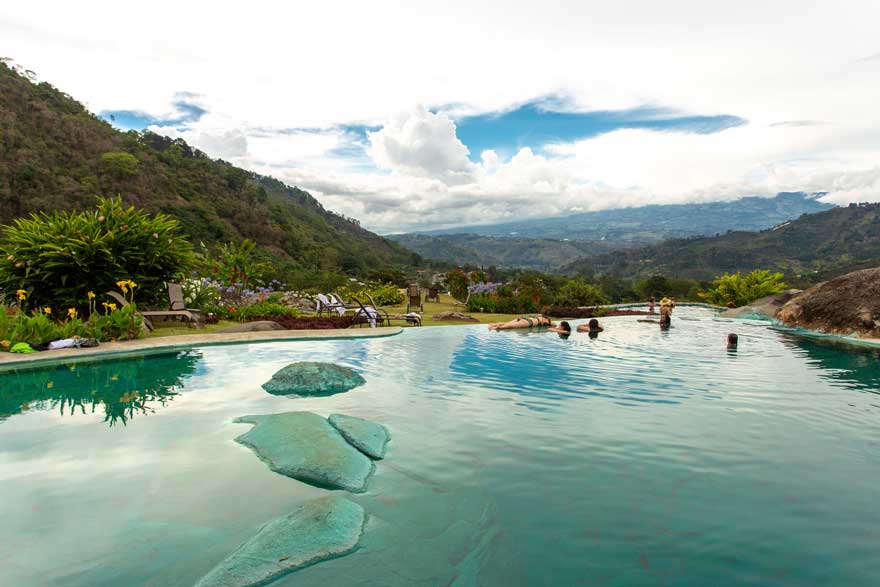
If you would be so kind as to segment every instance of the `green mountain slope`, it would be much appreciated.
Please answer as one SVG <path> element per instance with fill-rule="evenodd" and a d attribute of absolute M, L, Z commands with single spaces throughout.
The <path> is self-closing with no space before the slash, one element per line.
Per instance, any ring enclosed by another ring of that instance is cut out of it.
<path fill-rule="evenodd" d="M 31 212 L 92 207 L 95 195 L 121 195 L 125 201 L 148 210 L 165 212 L 179 219 L 187 235 L 194 241 L 212 244 L 249 238 L 257 242 L 281 268 L 296 270 L 360 273 L 373 268 L 418 264 L 419 257 L 396 243 L 361 228 L 358 223 L 328 211 L 307 192 L 211 158 L 180 140 L 174 140 L 151 133 L 119 132 L 87 111 L 80 103 L 46 83 L 33 83 L 0 61 L 0 225 Z"/>
<path fill-rule="evenodd" d="M 814 282 L 863 267 L 880 265 L 880 204 L 860 204 L 802 216 L 797 219 L 760 232 L 732 232 L 719 236 L 670 240 L 650 246 L 614 252 L 580 260 L 565 267 L 563 271 L 570 274 L 587 273 L 614 274 L 629 277 L 642 277 L 658 275 L 711 279 L 725 272 L 748 271 L 759 268 L 774 269 L 803 282 Z"/>

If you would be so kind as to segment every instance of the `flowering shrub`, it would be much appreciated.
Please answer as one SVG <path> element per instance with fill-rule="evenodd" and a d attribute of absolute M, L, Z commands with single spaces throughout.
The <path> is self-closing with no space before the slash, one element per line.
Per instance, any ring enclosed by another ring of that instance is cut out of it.
<path fill-rule="evenodd" d="M 99 311 L 94 292 L 87 292 L 88 319 L 83 321 L 75 307 L 57 311 L 48 305 L 35 308 L 29 312 L 27 294 L 21 290 L 16 292 L 17 308 L 0 307 L 0 345 L 5 351 L 20 341 L 32 345 L 40 345 L 55 340 L 69 338 L 76 336 L 94 338 L 100 341 L 140 338 L 142 319 L 137 314 L 137 309 L 134 300 L 134 291 L 139 285 L 131 280 L 121 280 L 116 283 L 128 302 L 120 307 L 116 302 L 102 302 Z"/>
<path fill-rule="evenodd" d="M 494 293 L 502 284 L 498 283 L 484 282 L 480 282 L 469 286 L 467 291 L 472 295 L 477 294 L 481 294 Z"/>
<path fill-rule="evenodd" d="M 242 305 L 236 305 L 219 303 L 217 304 L 208 304 L 203 307 L 203 312 L 214 315 L 217 318 L 223 320 L 232 320 L 242 322 L 257 320 L 269 319 L 277 317 L 295 317 L 299 315 L 298 310 L 280 304 L 266 301 Z"/>
<path fill-rule="evenodd" d="M 467 304 L 467 309 L 472 312 L 503 313 L 511 314 L 518 313 L 537 313 L 542 306 L 540 296 L 536 296 L 533 292 L 525 288 L 515 289 L 511 286 L 498 286 L 490 293 L 481 293 L 471 294 Z"/>
<path fill-rule="evenodd" d="M 457 269 L 448 273 L 445 278 L 445 284 L 451 295 L 458 301 L 464 301 L 468 295 L 468 287 L 470 283 L 469 277 L 461 269 Z"/>

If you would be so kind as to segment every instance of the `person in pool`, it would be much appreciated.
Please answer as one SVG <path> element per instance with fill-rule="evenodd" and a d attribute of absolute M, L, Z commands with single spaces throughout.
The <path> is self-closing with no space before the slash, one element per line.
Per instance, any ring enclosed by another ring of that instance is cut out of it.
<path fill-rule="evenodd" d="M 498 330 L 519 329 L 539 327 L 547 327 L 554 328 L 555 324 L 548 318 L 542 315 L 530 317 L 519 317 L 510 321 L 502 323 L 493 323 L 488 325 L 489 330 Z"/>
<path fill-rule="evenodd" d="M 578 325 L 577 330 L 579 332 L 598 333 L 604 331 L 604 328 L 601 326 L 596 318 L 591 318 L 587 324 L 582 324 Z"/>
<path fill-rule="evenodd" d="M 649 306 L 648 310 L 650 314 L 654 314 L 655 312 L 655 308 L 656 302 L 655 297 L 651 296 L 649 300 Z"/>
<path fill-rule="evenodd" d="M 551 327 L 547 331 L 559 333 L 559 337 L 564 339 L 569 337 L 571 333 L 571 328 L 570 324 L 566 321 L 561 321 L 557 327 Z"/>
<path fill-rule="evenodd" d="M 727 337 L 727 350 L 736 350 L 738 345 L 738 335 L 735 333 L 729 333 Z"/>
<path fill-rule="evenodd" d="M 672 301 L 668 298 L 664 297 L 660 302 L 660 308 L 659 312 L 661 325 L 665 322 L 668 324 L 671 323 Z"/>

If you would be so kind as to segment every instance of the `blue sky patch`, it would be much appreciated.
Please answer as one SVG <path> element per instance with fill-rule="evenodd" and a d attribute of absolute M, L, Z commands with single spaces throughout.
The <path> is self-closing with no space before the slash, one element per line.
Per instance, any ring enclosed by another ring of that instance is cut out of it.
<path fill-rule="evenodd" d="M 133 110 L 104 110 L 99 113 L 99 117 L 110 123 L 115 127 L 124 130 L 143 130 L 152 125 L 163 126 L 179 126 L 198 121 L 209 111 L 196 103 L 197 95 L 187 92 L 178 92 L 173 102 L 174 114 L 163 117 L 155 117 L 143 111 Z"/>
<path fill-rule="evenodd" d="M 714 115 L 710 116 L 686 115 L 668 108 L 644 107 L 615 111 L 590 111 L 584 112 L 557 110 L 563 103 L 557 99 L 542 98 L 528 102 L 510 110 L 464 117 L 456 121 L 458 138 L 468 147 L 471 159 L 478 160 L 483 150 L 494 149 L 504 160 L 526 146 L 536 150 L 547 144 L 576 141 L 621 129 L 646 129 L 659 131 L 707 134 L 718 132 L 748 123 L 744 118 L 731 115 Z"/>

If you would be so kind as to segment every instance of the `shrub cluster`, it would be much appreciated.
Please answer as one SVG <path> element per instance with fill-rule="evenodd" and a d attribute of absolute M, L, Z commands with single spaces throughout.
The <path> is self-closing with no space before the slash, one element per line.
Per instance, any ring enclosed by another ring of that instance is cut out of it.
<path fill-rule="evenodd" d="M 223 320 L 231 320 L 241 322 L 246 322 L 258 320 L 273 320 L 277 318 L 289 318 L 298 316 L 299 312 L 295 309 L 277 303 L 266 301 L 259 301 L 252 303 L 239 305 L 213 304 L 207 304 L 202 307 L 203 313 L 212 314 L 217 318 Z"/>
<path fill-rule="evenodd" d="M 338 288 L 337 292 L 344 300 L 357 300 L 366 305 L 370 305 L 370 300 L 367 294 L 380 306 L 392 306 L 402 304 L 405 299 L 405 294 L 395 285 L 391 283 L 368 282 L 364 283 L 351 284 Z"/>
<path fill-rule="evenodd" d="M 138 282 L 139 299 L 149 303 L 165 298 L 164 282 L 173 280 L 183 273 L 192 261 L 192 249 L 188 242 L 177 234 L 178 221 L 162 214 L 152 215 L 132 207 L 124 207 L 120 198 L 99 198 L 96 209 L 89 212 L 51 212 L 18 219 L 10 226 L 3 227 L 3 237 L 0 241 L 0 289 L 7 292 L 25 290 L 32 306 L 56 305 L 77 307 L 85 299 L 88 291 L 106 292 L 113 289 L 121 274 Z"/>
<path fill-rule="evenodd" d="M 783 292 L 787 288 L 786 284 L 782 281 L 783 277 L 782 273 L 772 273 L 768 270 L 756 270 L 744 276 L 740 273 L 730 274 L 726 273 L 714 281 L 711 288 L 699 294 L 702 299 L 709 303 L 721 306 L 732 307 L 741 307 L 761 298 Z"/>

